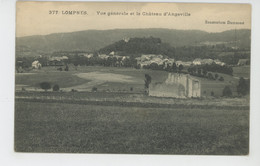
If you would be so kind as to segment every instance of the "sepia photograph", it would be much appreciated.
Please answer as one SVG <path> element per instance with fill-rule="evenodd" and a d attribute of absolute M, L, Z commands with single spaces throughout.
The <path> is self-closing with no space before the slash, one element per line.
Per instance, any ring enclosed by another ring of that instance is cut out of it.
<path fill-rule="evenodd" d="M 35 2 L 17 1 L 16 6 L 15 61 L 14 146 L 15 152 L 114 154 L 214 155 L 249 155 L 250 103 L 251 25 L 251 5 L 235 3 L 168 3 L 138 2 Z"/>

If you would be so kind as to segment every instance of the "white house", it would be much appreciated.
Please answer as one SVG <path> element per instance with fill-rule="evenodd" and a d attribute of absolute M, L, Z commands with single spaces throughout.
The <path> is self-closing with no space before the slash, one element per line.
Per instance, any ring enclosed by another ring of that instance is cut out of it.
<path fill-rule="evenodd" d="M 213 63 L 213 60 L 211 59 L 203 59 L 201 62 L 201 64 L 208 64 L 209 65 Z"/>
<path fill-rule="evenodd" d="M 158 65 L 162 65 L 163 64 L 163 60 L 157 57 L 154 58 L 149 61 L 152 63 L 157 63 Z"/>
<path fill-rule="evenodd" d="M 89 58 L 93 57 L 93 54 L 84 54 L 84 57 Z"/>
<path fill-rule="evenodd" d="M 98 57 L 102 59 L 107 59 L 109 56 L 105 54 L 99 54 Z"/>
<path fill-rule="evenodd" d="M 177 61 L 175 62 L 177 66 L 182 65 L 184 65 L 184 62 L 179 60 L 180 61 Z"/>
<path fill-rule="evenodd" d="M 208 64 L 209 65 L 213 63 L 215 61 L 212 59 L 204 59 L 196 58 L 195 61 L 194 59 L 192 63 L 195 65 L 203 65 Z"/>
<path fill-rule="evenodd" d="M 214 62 L 215 63 L 218 65 L 223 66 L 225 65 L 225 63 L 220 61 L 219 59 L 215 59 Z"/>
<path fill-rule="evenodd" d="M 40 69 L 42 67 L 41 62 L 40 64 L 38 60 L 37 60 L 33 62 L 32 63 L 32 68 L 35 69 Z"/>
<path fill-rule="evenodd" d="M 115 54 L 115 52 L 113 51 L 109 53 L 109 55 L 114 56 Z"/>
<path fill-rule="evenodd" d="M 193 64 L 196 65 L 201 65 L 202 64 L 202 60 L 199 58 L 195 58 L 197 59 L 193 60 Z"/>

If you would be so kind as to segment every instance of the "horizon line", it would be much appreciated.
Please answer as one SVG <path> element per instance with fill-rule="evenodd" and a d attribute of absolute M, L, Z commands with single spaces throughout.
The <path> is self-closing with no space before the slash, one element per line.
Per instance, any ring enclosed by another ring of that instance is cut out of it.
<path fill-rule="evenodd" d="M 208 33 L 221 33 L 226 31 L 237 30 L 251 30 L 251 28 L 245 28 L 237 29 L 237 28 L 225 30 L 224 31 L 210 32 L 205 30 L 195 29 L 178 29 L 162 28 L 131 28 L 127 29 L 123 28 L 114 28 L 112 29 L 90 29 L 74 31 L 64 32 L 57 32 L 45 34 L 25 35 L 27 36 L 15 36 L 15 38 L 29 37 L 38 36 L 46 36 L 55 34 L 59 34 L 64 33 L 62 34 L 71 33 L 77 32 L 92 31 L 103 31 L 120 30 L 137 30 L 154 29 L 161 29 L 170 30 L 187 31 L 200 31 Z"/>

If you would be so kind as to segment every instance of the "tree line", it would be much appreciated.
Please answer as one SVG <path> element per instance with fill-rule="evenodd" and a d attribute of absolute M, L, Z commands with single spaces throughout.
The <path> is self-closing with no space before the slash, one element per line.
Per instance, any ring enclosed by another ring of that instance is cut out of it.
<path fill-rule="evenodd" d="M 188 68 L 188 72 L 192 75 L 199 76 L 203 76 L 207 75 L 208 72 L 215 72 L 220 73 L 227 74 L 232 76 L 233 75 L 233 71 L 232 67 L 224 65 L 225 66 L 218 65 L 213 62 L 212 64 L 197 65 L 193 65 Z"/>

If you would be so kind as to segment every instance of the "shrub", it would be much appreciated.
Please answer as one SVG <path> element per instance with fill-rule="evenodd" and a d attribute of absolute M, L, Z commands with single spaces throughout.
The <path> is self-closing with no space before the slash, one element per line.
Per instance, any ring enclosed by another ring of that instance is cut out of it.
<path fill-rule="evenodd" d="M 93 87 L 92 90 L 92 92 L 97 92 L 97 87 Z"/>
<path fill-rule="evenodd" d="M 49 89 L 51 89 L 51 84 L 48 82 L 42 82 L 41 84 L 40 82 L 40 87 L 46 91 Z"/>
<path fill-rule="evenodd" d="M 214 79 L 213 75 L 211 74 L 213 73 L 208 73 L 208 79 Z"/>
<path fill-rule="evenodd" d="M 219 79 L 219 81 L 224 81 L 224 78 L 221 76 Z"/>
<path fill-rule="evenodd" d="M 150 75 L 149 74 L 145 74 L 145 88 L 148 89 L 152 79 Z"/>
<path fill-rule="evenodd" d="M 69 68 L 67 64 L 64 70 L 66 71 L 69 71 Z"/>
<path fill-rule="evenodd" d="M 223 96 L 230 97 L 232 96 L 232 92 L 230 87 L 229 86 L 225 86 L 223 90 Z"/>
<path fill-rule="evenodd" d="M 60 67 L 56 69 L 59 71 L 61 71 L 64 70 Z"/>
<path fill-rule="evenodd" d="M 59 91 L 60 89 L 58 84 L 55 84 L 53 87 L 53 91 Z"/>
<path fill-rule="evenodd" d="M 77 90 L 73 89 L 71 89 L 71 92 L 77 92 Z"/>
<path fill-rule="evenodd" d="M 245 95 L 249 93 L 250 89 L 250 81 L 249 80 L 245 80 L 242 76 L 239 80 L 239 83 L 237 87 L 237 91 L 239 95 Z"/>
<path fill-rule="evenodd" d="M 133 87 L 130 87 L 130 91 L 133 91 Z"/>
<path fill-rule="evenodd" d="M 184 68 L 182 64 L 181 63 L 178 67 L 179 72 L 181 72 L 183 69 Z"/>

